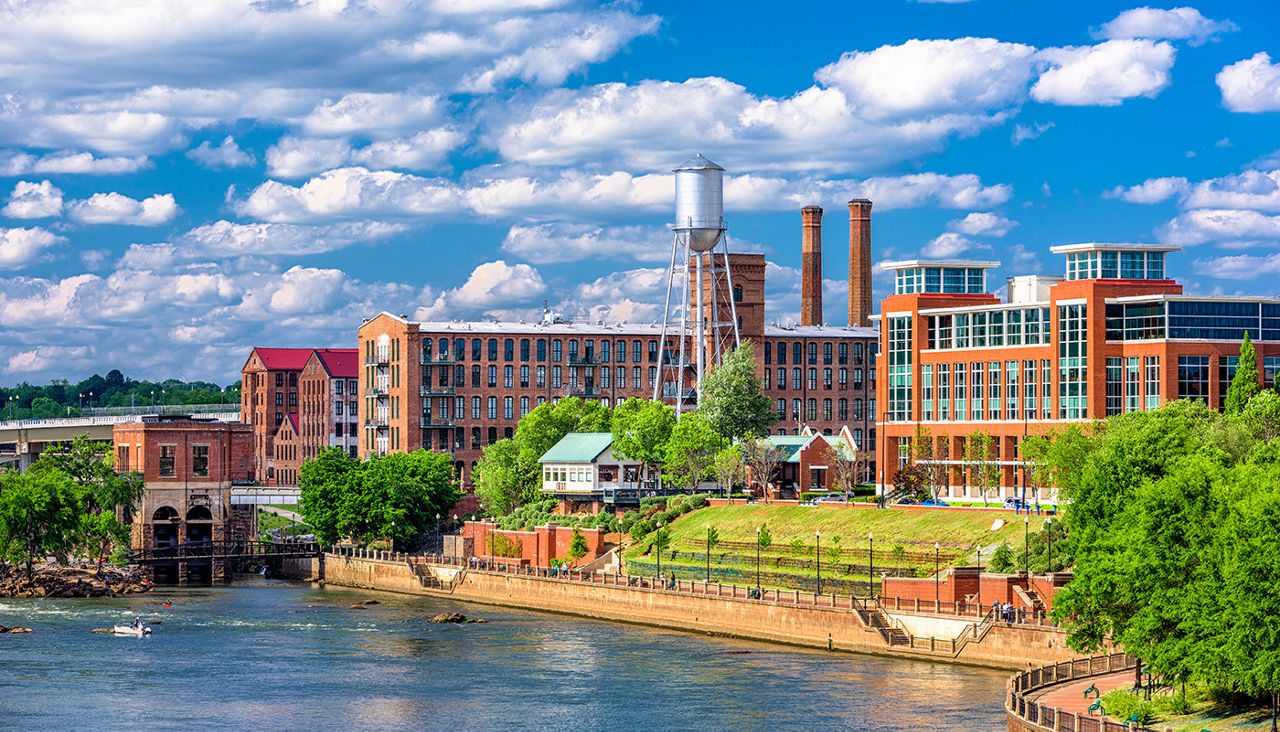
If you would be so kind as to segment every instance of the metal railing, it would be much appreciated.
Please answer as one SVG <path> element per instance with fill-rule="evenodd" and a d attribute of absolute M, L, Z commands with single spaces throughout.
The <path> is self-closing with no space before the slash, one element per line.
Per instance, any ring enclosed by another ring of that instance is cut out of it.
<path fill-rule="evenodd" d="M 1156 732 L 1155 728 L 1121 723 L 1098 716 L 1068 712 L 1026 699 L 1028 694 L 1048 686 L 1072 680 L 1092 677 L 1136 668 L 1138 660 L 1123 652 L 1104 655 L 1081 658 L 1031 669 L 1014 675 L 1006 685 L 1006 712 L 1030 723 L 1051 729 L 1074 730 L 1078 732 Z"/>
<path fill-rule="evenodd" d="M 427 385 L 428 384 L 420 385 L 419 396 L 451 396 L 455 394 L 455 387 L 451 386 Z"/>
<path fill-rule="evenodd" d="M 277 557 L 318 557 L 322 553 L 319 543 L 267 542 L 243 540 L 191 542 L 165 547 L 154 547 L 130 551 L 128 562 L 135 564 L 142 564 L 171 561 L 223 561 L 241 559 Z"/>

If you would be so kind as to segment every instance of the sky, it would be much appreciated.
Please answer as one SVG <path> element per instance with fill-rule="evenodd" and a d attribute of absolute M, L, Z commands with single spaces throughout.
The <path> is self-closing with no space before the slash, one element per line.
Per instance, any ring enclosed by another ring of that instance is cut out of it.
<path fill-rule="evenodd" d="M 360 320 L 387 311 L 421 320 L 538 319 L 545 303 L 568 318 L 631 322 L 660 320 L 675 194 L 671 169 L 697 152 L 726 167 L 725 202 L 730 250 L 766 253 L 769 323 L 799 318 L 800 207 L 823 206 L 825 320 L 847 323 L 848 199 L 873 199 L 873 257 L 877 262 L 914 257 L 999 260 L 987 284 L 998 293 L 1007 275 L 1063 272 L 1054 245 L 1091 241 L 1177 243 L 1167 269 L 1191 293 L 1277 295 L 1280 255 L 1280 3 L 1224 0 L 1199 6 L 972 1 L 841 3 L 511 0 L 14 0 L 0 4 L 0 383 L 41 382 L 119 368 L 132 377 L 234 381 L 252 346 L 354 347 Z M 874 275 L 877 302 L 893 284 L 879 268 Z"/>

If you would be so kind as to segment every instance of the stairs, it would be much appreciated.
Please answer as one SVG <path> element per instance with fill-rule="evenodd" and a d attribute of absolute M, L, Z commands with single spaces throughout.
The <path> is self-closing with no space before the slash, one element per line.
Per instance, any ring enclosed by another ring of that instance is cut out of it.
<path fill-rule="evenodd" d="M 911 646 L 911 638 L 901 628 L 894 624 L 880 608 L 869 608 L 868 613 L 868 625 L 878 631 L 888 646 Z"/>
<path fill-rule="evenodd" d="M 448 592 L 453 591 L 453 585 L 457 581 L 445 584 L 431 570 L 429 566 L 423 563 L 410 563 L 411 570 L 421 586 L 425 589 L 438 590 Z"/>

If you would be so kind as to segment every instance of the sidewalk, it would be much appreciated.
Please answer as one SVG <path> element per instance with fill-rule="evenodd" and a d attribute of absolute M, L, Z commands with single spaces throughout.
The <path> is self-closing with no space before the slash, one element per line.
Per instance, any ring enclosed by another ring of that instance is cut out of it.
<path fill-rule="evenodd" d="M 1082 716 L 1089 716 L 1087 710 L 1096 700 L 1091 693 L 1087 700 L 1083 692 L 1091 686 L 1096 686 L 1100 697 L 1115 689 L 1132 687 L 1135 672 L 1130 669 L 1068 682 L 1063 684 L 1051 686 L 1027 696 L 1027 701 Z"/>
<path fill-rule="evenodd" d="M 303 519 L 298 513 L 268 505 L 259 505 L 259 509 L 285 518 L 298 523 L 303 523 Z"/>

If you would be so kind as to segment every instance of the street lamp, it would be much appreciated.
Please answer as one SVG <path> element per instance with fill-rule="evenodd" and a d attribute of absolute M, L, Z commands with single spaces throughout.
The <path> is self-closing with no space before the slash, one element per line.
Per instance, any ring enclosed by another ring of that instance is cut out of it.
<path fill-rule="evenodd" d="M 756 532 L 757 536 L 756 546 L 757 550 L 757 598 L 760 598 L 761 574 L 760 576 L 761 548 L 761 527 L 757 526 Z"/>
<path fill-rule="evenodd" d="M 981 612 L 982 603 L 981 602 L 981 588 L 982 584 L 981 575 L 981 555 L 982 547 L 979 543 L 977 547 L 976 561 L 977 559 L 977 576 L 978 582 L 977 593 L 977 601 L 979 612 Z"/>
<path fill-rule="evenodd" d="M 869 549 L 868 554 L 869 562 L 868 581 L 869 597 L 874 599 L 875 595 L 874 584 L 874 539 L 873 535 L 870 531 L 868 534 L 869 544 Z"/>
<path fill-rule="evenodd" d="M 1029 557 L 1029 513 L 1024 513 L 1024 570 L 1026 570 L 1028 576 L 1030 576 Z"/>
<path fill-rule="evenodd" d="M 706 583 L 709 583 L 710 575 L 710 571 L 711 533 L 711 527 L 709 523 L 707 523 L 706 528 L 707 533 L 706 548 Z"/>
<path fill-rule="evenodd" d="M 939 554 L 939 543 L 935 541 L 935 612 L 939 612 L 939 603 L 940 599 L 939 595 L 940 585 Z"/>
<path fill-rule="evenodd" d="M 1048 562 L 1047 573 L 1053 573 L 1052 554 L 1052 518 L 1046 518 L 1045 527 L 1048 537 Z"/>
<path fill-rule="evenodd" d="M 657 575 L 659 584 L 662 585 L 661 562 L 661 534 L 662 526 L 661 522 L 658 522 L 655 537 L 655 544 L 657 551 Z"/>
<path fill-rule="evenodd" d="M 815 549 L 815 553 L 817 561 L 816 565 L 817 571 L 817 594 L 821 595 L 821 567 L 820 544 L 820 530 L 815 530 L 815 536 L 816 542 Z"/>

